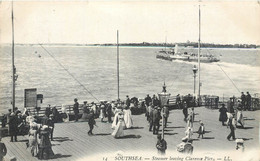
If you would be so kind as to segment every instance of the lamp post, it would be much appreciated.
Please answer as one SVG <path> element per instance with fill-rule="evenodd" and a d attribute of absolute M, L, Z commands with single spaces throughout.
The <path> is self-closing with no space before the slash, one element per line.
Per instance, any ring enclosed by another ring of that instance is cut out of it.
<path fill-rule="evenodd" d="M 163 89 L 161 93 L 158 93 L 159 98 L 161 106 L 162 109 L 163 107 L 168 105 L 170 96 L 172 94 L 168 93 L 167 94 L 166 87 L 165 83 L 164 81 Z M 164 113 L 162 116 L 162 137 L 164 140 L 164 121 L 165 121 L 163 117 L 164 117 Z"/>
<path fill-rule="evenodd" d="M 196 74 L 198 70 L 199 69 L 195 66 L 197 65 L 194 65 L 193 69 L 192 69 L 194 74 L 193 78 L 194 76 L 194 96 L 195 96 L 196 82 Z"/>

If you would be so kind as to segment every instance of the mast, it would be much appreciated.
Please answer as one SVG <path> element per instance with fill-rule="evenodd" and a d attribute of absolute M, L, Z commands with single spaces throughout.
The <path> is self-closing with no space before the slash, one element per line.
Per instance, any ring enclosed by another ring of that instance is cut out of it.
<path fill-rule="evenodd" d="M 15 81 L 16 77 L 15 79 L 16 69 L 14 63 L 14 23 L 13 18 L 14 20 L 13 11 L 13 0 L 12 3 L 12 11 L 11 15 L 12 21 L 12 107 L 14 112 L 15 106 L 15 82 L 16 80 Z"/>
<path fill-rule="evenodd" d="M 201 19 L 200 4 L 199 6 L 199 33 L 198 48 L 198 94 L 199 106 L 200 104 L 200 43 L 201 39 L 200 41 L 201 27 Z"/>
<path fill-rule="evenodd" d="M 119 32 L 117 29 L 117 77 L 118 91 L 118 101 L 120 97 L 119 96 Z"/>

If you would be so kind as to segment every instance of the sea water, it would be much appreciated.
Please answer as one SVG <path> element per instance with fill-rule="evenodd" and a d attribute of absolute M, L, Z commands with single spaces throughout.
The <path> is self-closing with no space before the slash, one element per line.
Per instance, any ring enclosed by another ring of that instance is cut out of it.
<path fill-rule="evenodd" d="M 42 106 L 68 104 L 73 104 L 74 98 L 78 98 L 79 102 L 88 101 L 106 100 L 111 101 L 117 99 L 117 51 L 116 47 L 101 47 L 63 46 L 43 46 L 48 50 L 49 54 L 39 45 L 25 46 L 17 46 L 15 48 L 15 66 L 19 77 L 16 83 L 16 106 L 20 108 L 24 107 L 24 89 L 31 88 L 37 88 L 37 94 L 43 94 L 44 98 Z M 164 81 L 167 87 L 167 91 L 173 95 L 182 94 L 180 95 L 193 94 L 194 90 L 194 75 L 192 69 L 196 63 L 192 62 L 176 61 L 169 61 L 156 59 L 156 53 L 162 48 L 154 47 L 119 47 L 120 54 L 119 71 L 120 98 L 124 100 L 126 95 L 133 97 L 143 98 L 148 94 L 153 95 L 161 92 Z M 241 91 L 248 91 L 253 95 L 255 93 L 260 93 L 260 51 L 256 49 L 221 49 L 202 49 L 202 53 L 208 53 L 220 58 L 220 62 L 208 63 L 201 63 L 200 79 L 201 83 L 200 93 L 209 95 L 228 96 L 240 96 Z M 0 112 L 5 112 L 7 108 L 11 108 L 12 90 L 11 46 L 1 46 L 0 51 Z M 198 72 L 196 78 L 196 95 L 198 92 Z M 197 53 L 197 49 L 187 49 L 191 52 Z M 82 85 L 77 82 L 78 80 Z"/>

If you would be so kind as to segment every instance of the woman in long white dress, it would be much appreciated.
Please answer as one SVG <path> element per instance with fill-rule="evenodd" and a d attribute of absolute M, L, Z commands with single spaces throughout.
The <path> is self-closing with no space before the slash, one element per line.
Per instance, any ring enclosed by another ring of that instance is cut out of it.
<path fill-rule="evenodd" d="M 101 122 L 105 122 L 103 120 L 105 117 L 105 106 L 103 105 L 101 105 L 100 109 L 100 113 L 99 117 L 101 120 Z"/>
<path fill-rule="evenodd" d="M 124 128 L 124 116 L 123 112 L 119 112 L 117 116 L 117 121 L 116 119 L 117 123 L 115 129 L 111 135 L 115 137 L 115 138 L 119 138 L 124 136 L 124 130 L 123 132 Z"/>
<path fill-rule="evenodd" d="M 243 109 L 239 108 L 237 110 L 237 116 L 236 120 L 237 118 L 237 123 L 239 123 L 243 129 L 244 127 L 244 122 L 242 110 Z"/>
<path fill-rule="evenodd" d="M 115 129 L 116 126 L 118 121 L 118 116 L 121 111 L 122 114 L 122 109 L 120 109 L 121 107 L 117 108 L 115 110 L 115 115 L 113 120 L 112 127 L 110 128 Z M 123 128 L 125 129 L 126 128 L 125 121 L 123 121 L 122 125 L 123 123 Z"/>
<path fill-rule="evenodd" d="M 123 109 L 124 113 L 124 120 L 126 127 L 127 128 L 131 128 L 133 126 L 133 122 L 132 118 L 131 111 L 128 107 L 125 107 L 124 111 Z"/>
<path fill-rule="evenodd" d="M 115 129 L 115 128 L 117 124 L 118 116 L 118 113 L 121 111 L 119 109 L 115 109 L 114 114 L 115 114 L 114 117 L 111 128 L 114 129 Z"/>
<path fill-rule="evenodd" d="M 61 109 L 62 117 L 63 122 L 69 122 L 69 116 L 67 111 L 65 105 L 62 105 Z"/>
<path fill-rule="evenodd" d="M 185 136 L 186 135 L 183 139 L 182 137 L 182 141 L 186 142 L 190 140 L 192 140 L 193 131 L 194 130 L 190 127 L 189 126 L 185 132 Z"/>
<path fill-rule="evenodd" d="M 37 156 L 38 152 L 38 142 L 37 138 L 38 134 L 37 124 L 33 122 L 33 124 L 32 122 L 30 126 L 29 135 L 28 133 L 29 139 L 28 146 L 32 155 L 33 156 Z"/>
<path fill-rule="evenodd" d="M 194 115 L 192 110 L 189 109 L 189 114 L 186 120 L 187 120 L 187 127 L 192 127 L 192 123 L 194 119 L 193 120 L 193 115 Z"/>

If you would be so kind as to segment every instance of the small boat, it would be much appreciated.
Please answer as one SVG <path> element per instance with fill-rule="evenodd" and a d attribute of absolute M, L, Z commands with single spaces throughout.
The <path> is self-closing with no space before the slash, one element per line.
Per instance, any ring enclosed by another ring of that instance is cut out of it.
<path fill-rule="evenodd" d="M 160 51 L 159 52 L 156 56 L 156 58 L 161 59 L 172 61 L 174 59 L 172 58 L 171 58 L 169 53 L 166 51 L 162 51 L 164 50 Z"/>

